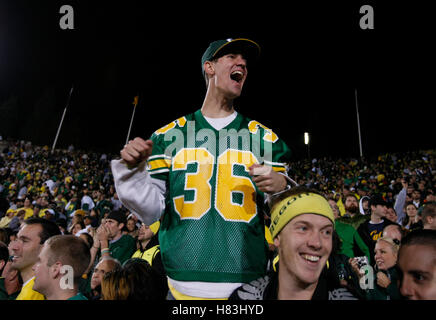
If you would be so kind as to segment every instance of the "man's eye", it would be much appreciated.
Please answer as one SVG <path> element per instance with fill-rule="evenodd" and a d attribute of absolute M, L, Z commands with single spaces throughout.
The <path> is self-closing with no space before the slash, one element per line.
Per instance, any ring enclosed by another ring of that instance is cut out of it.
<path fill-rule="evenodd" d="M 328 236 L 330 236 L 332 234 L 332 230 L 324 230 L 324 234 Z"/>
<path fill-rule="evenodd" d="M 421 282 L 425 280 L 425 277 L 422 275 L 418 273 L 415 273 L 414 276 L 415 281 L 417 282 Z"/>

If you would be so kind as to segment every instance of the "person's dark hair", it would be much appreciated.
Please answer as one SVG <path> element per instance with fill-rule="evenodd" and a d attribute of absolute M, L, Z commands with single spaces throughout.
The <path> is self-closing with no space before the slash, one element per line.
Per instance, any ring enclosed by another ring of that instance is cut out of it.
<path fill-rule="evenodd" d="M 156 270 L 152 268 L 146 260 L 137 258 L 132 258 L 123 263 L 122 272 L 127 280 L 128 285 L 130 289 L 129 291 L 128 300 L 165 300 L 167 293 L 166 280 L 159 275 Z"/>
<path fill-rule="evenodd" d="M 39 235 L 40 239 L 40 244 L 44 244 L 45 241 L 51 237 L 56 235 L 60 235 L 61 233 L 56 223 L 50 220 L 45 219 L 41 218 L 30 218 L 26 220 L 23 222 L 27 225 L 31 225 L 38 224 L 42 227 L 42 230 Z"/>
<path fill-rule="evenodd" d="M 77 226 L 77 224 L 81 226 L 81 229 L 84 229 L 86 227 L 83 221 L 79 221 L 79 222 L 74 223 L 74 225 L 72 225 L 71 232 L 72 230 L 73 229 L 76 224 Z"/>
<path fill-rule="evenodd" d="M 401 243 L 401 247 L 413 245 L 420 245 L 429 246 L 436 250 L 436 230 L 424 229 L 420 229 L 418 230 L 414 230 L 409 233 L 402 239 Z"/>
<path fill-rule="evenodd" d="M 85 243 L 86 242 L 89 248 L 90 249 L 91 249 L 94 243 L 93 237 L 92 237 L 89 233 L 85 232 L 80 235 L 82 235 L 86 237 Z"/>
<path fill-rule="evenodd" d="M 402 225 L 405 226 L 408 224 L 410 219 L 408 215 L 406 214 L 402 222 Z M 415 204 L 411 201 L 409 201 L 404 205 L 404 209 L 406 209 L 409 205 L 413 205 L 418 211 L 418 209 Z"/>
<path fill-rule="evenodd" d="M 8 231 L 4 228 L 0 228 L 0 242 L 2 242 L 7 245 L 9 244 L 9 235 Z"/>
<path fill-rule="evenodd" d="M 9 251 L 7 246 L 4 242 L 0 241 L 0 260 L 5 261 L 5 266 L 9 259 Z M 2 274 L 4 267 L 3 265 L 3 268 L 0 269 L 0 275 Z"/>

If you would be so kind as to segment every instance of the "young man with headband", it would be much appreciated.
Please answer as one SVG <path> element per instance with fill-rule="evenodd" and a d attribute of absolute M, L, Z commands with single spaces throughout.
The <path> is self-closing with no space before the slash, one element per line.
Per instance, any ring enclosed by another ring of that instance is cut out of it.
<path fill-rule="evenodd" d="M 125 207 L 140 215 L 145 224 L 150 224 L 163 217 L 159 237 L 162 259 L 169 281 L 170 294 L 167 299 L 226 299 L 240 285 L 253 280 L 264 274 L 267 266 L 268 247 L 265 240 L 263 207 L 265 202 L 265 197 L 288 189 L 285 163 L 289 162 L 291 152 L 286 145 L 273 131 L 256 121 L 248 118 L 235 111 L 233 101 L 240 96 L 248 74 L 247 61 L 253 62 L 260 53 L 260 46 L 250 39 L 226 39 L 212 42 L 204 53 L 201 60 L 203 73 L 207 86 L 207 92 L 201 109 L 178 119 L 154 132 L 150 140 L 136 138 L 128 143 L 121 152 L 122 159 L 112 161 L 112 169 L 117 193 Z"/>
<path fill-rule="evenodd" d="M 316 191 L 303 187 L 296 187 L 284 193 L 273 201 L 271 212 L 271 223 L 270 230 L 278 251 L 279 262 L 275 266 L 276 271 L 254 281 L 239 288 L 232 294 L 231 299 L 252 300 L 256 299 L 267 300 L 306 300 L 329 299 L 329 289 L 325 278 L 320 276 L 326 266 L 333 247 L 334 215 L 328 201 Z"/>

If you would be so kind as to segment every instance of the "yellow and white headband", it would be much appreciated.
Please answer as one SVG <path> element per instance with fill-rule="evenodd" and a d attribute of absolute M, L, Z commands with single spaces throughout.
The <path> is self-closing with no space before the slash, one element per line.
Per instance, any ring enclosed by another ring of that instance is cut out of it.
<path fill-rule="evenodd" d="M 324 216 L 331 220 L 334 227 L 335 220 L 333 212 L 327 200 L 323 196 L 313 193 L 300 193 L 302 194 L 293 195 L 286 198 L 277 204 L 271 214 L 271 221 L 270 230 L 273 240 L 287 223 L 298 215 L 305 214 L 316 214 Z"/>

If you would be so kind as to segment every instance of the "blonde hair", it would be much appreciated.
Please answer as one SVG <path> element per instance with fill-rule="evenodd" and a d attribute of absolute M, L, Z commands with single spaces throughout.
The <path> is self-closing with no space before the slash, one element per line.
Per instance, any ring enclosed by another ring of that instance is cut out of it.
<path fill-rule="evenodd" d="M 397 239 L 393 239 L 389 237 L 382 237 L 378 239 L 377 242 L 378 244 L 380 241 L 384 241 L 391 245 L 393 253 L 397 254 L 399 250 L 400 246 L 399 241 Z M 398 241 L 395 241 L 396 240 Z"/>
<path fill-rule="evenodd" d="M 105 274 L 102 280 L 101 284 L 101 288 L 102 300 L 128 300 L 130 290 L 127 278 L 126 278 L 125 274 L 121 269 L 116 271 L 112 271 Z"/>

